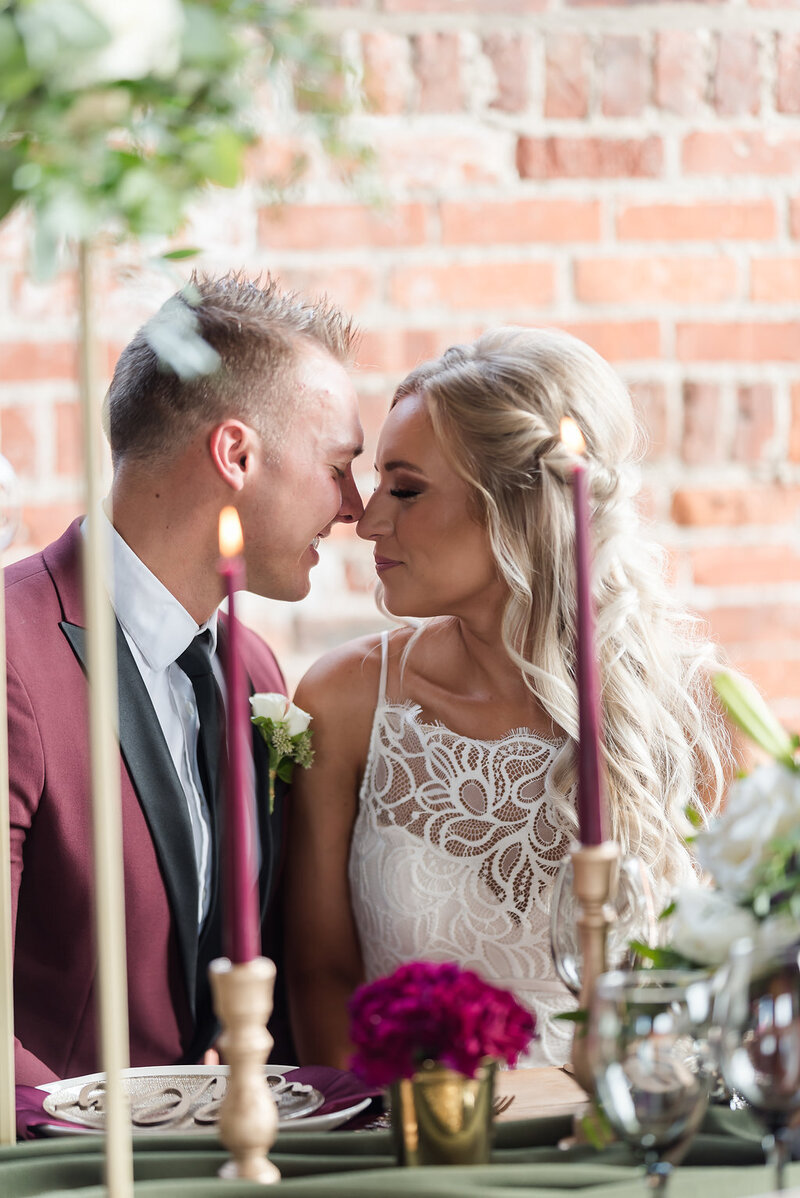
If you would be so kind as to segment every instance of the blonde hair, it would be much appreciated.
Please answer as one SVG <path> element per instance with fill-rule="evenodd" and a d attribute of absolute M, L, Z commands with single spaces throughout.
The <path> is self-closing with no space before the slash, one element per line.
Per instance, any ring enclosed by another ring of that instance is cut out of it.
<path fill-rule="evenodd" d="M 392 405 L 414 392 L 425 398 L 439 441 L 458 472 L 472 489 L 478 518 L 486 525 L 497 566 L 510 591 L 503 622 L 503 642 L 532 693 L 570 738 L 552 766 L 548 787 L 563 821 L 576 833 L 575 794 L 578 721 L 574 639 L 576 600 L 570 457 L 559 439 L 560 418 L 569 416 L 579 424 L 586 441 L 587 488 L 592 506 L 593 571 L 592 588 L 596 612 L 596 647 L 601 685 L 609 816 L 608 834 L 643 860 L 652 877 L 668 886 L 684 877 L 690 867 L 683 837 L 692 827 L 684 812 L 689 806 L 704 817 L 719 804 L 731 760 L 728 737 L 708 680 L 716 661 L 715 648 L 700 638 L 696 619 L 674 605 L 663 581 L 662 552 L 642 536 L 635 507 L 637 431 L 628 392 L 612 368 L 586 344 L 562 332 L 539 329 L 504 328 L 488 332 L 471 345 L 451 347 L 437 360 L 416 368 L 397 389 Z"/>

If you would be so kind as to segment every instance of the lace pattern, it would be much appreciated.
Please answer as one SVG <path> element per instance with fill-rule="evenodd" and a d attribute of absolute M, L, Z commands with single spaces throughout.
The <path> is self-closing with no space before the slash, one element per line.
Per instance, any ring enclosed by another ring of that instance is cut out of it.
<path fill-rule="evenodd" d="M 495 741 L 480 741 L 457 735 L 442 725 L 423 723 L 418 705 L 385 700 L 386 638 L 380 689 L 350 855 L 349 872 L 352 901 L 368 980 L 391 971 L 401 962 L 416 959 L 455 960 L 515 994 L 536 1013 L 539 1036 L 524 1064 L 563 1064 L 569 1057 L 571 1027 L 549 1017 L 576 1004 L 554 973 L 549 944 L 549 898 L 555 873 L 570 840 L 559 824 L 545 786 L 547 774 L 561 745 L 520 728 Z"/>

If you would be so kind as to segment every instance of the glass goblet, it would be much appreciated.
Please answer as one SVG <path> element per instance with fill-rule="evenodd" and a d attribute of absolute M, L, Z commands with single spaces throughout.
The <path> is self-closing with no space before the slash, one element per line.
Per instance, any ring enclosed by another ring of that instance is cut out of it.
<path fill-rule="evenodd" d="M 733 944 L 727 965 L 720 971 L 714 1004 L 712 1036 L 724 1078 L 730 1089 L 743 1096 L 765 1125 L 766 1133 L 762 1142 L 769 1163 L 775 1170 L 775 1189 L 784 1189 L 784 1171 L 789 1153 L 789 1123 L 793 1114 L 800 1109 L 800 944 L 772 948 L 745 940 Z"/>
<path fill-rule="evenodd" d="M 663 1191 L 673 1167 L 679 1162 L 704 1116 L 710 1087 L 707 1042 L 710 1002 L 710 984 L 707 974 L 676 971 L 643 970 L 626 972 L 618 971 L 601 975 L 597 981 L 589 1014 L 587 1053 L 601 1105 L 612 1127 L 645 1163 L 648 1187 Z"/>
<path fill-rule="evenodd" d="M 632 854 L 621 859 L 616 894 L 611 904 L 615 917 L 607 937 L 606 956 L 608 970 L 625 968 L 632 964 L 629 945 L 631 940 L 638 939 L 650 944 L 655 943 L 657 935 L 657 920 L 652 892 L 641 860 Z M 574 892 L 574 875 L 572 859 L 569 855 L 562 859 L 553 887 L 550 918 L 550 944 L 556 974 L 576 997 L 580 992 L 582 980 L 582 956 L 577 923 L 579 904 Z"/>

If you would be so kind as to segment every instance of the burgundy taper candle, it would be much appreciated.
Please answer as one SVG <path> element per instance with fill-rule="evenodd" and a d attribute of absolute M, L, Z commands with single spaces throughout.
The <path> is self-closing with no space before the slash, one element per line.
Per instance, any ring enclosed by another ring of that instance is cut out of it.
<path fill-rule="evenodd" d="M 595 845 L 604 841 L 601 751 L 600 692 L 594 645 L 594 620 L 591 587 L 590 527 L 585 466 L 580 457 L 576 456 L 573 468 L 573 499 L 575 526 L 576 599 L 576 674 L 579 714 L 578 819 L 580 841 L 585 845 Z M 566 417 L 561 423 L 561 436 L 566 448 L 580 456 L 586 449 L 583 436 L 574 421 Z"/>
<path fill-rule="evenodd" d="M 251 730 L 247 689 L 240 656 L 238 627 L 235 611 L 235 592 L 245 588 L 244 564 L 240 555 L 243 544 L 241 525 L 235 507 L 225 507 L 220 514 L 219 537 L 221 557 L 219 569 L 225 583 L 228 602 L 228 616 L 225 670 L 227 697 L 227 760 L 224 838 L 222 847 L 225 948 L 232 964 L 242 964 L 261 954 L 254 834 L 254 806 L 247 748 Z"/>

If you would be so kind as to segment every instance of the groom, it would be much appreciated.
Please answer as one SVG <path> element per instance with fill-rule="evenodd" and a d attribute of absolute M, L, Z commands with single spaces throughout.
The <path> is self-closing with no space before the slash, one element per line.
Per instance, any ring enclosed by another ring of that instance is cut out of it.
<path fill-rule="evenodd" d="M 203 688 L 223 680 L 216 652 L 227 631 L 216 615 L 223 588 L 217 568 L 219 511 L 235 505 L 243 527 L 247 588 L 258 595 L 295 602 L 307 594 L 320 542 L 338 521 L 355 522 L 363 510 L 351 470 L 363 440 L 354 389 L 345 369 L 353 350 L 353 328 L 337 309 L 231 274 L 221 278 L 197 277 L 138 332 L 121 355 L 105 402 L 114 478 L 106 510 L 88 514 L 107 528 L 113 551 L 120 707 L 120 754 L 131 1066 L 197 1062 L 216 1036 L 205 965 L 223 951 L 219 932 L 217 782 L 202 740 Z M 97 1025 L 84 619 L 80 580 L 84 530 L 77 519 L 53 545 L 6 570 L 11 828 L 12 917 L 15 921 L 15 1080 L 30 1085 L 98 1070 Z M 265 929 L 280 859 L 283 819 L 280 795 L 269 815 L 265 745 L 254 729 L 253 748 L 259 827 L 259 888 Z M 242 627 L 242 652 L 252 691 L 286 690 L 272 652 L 254 633 Z"/>

